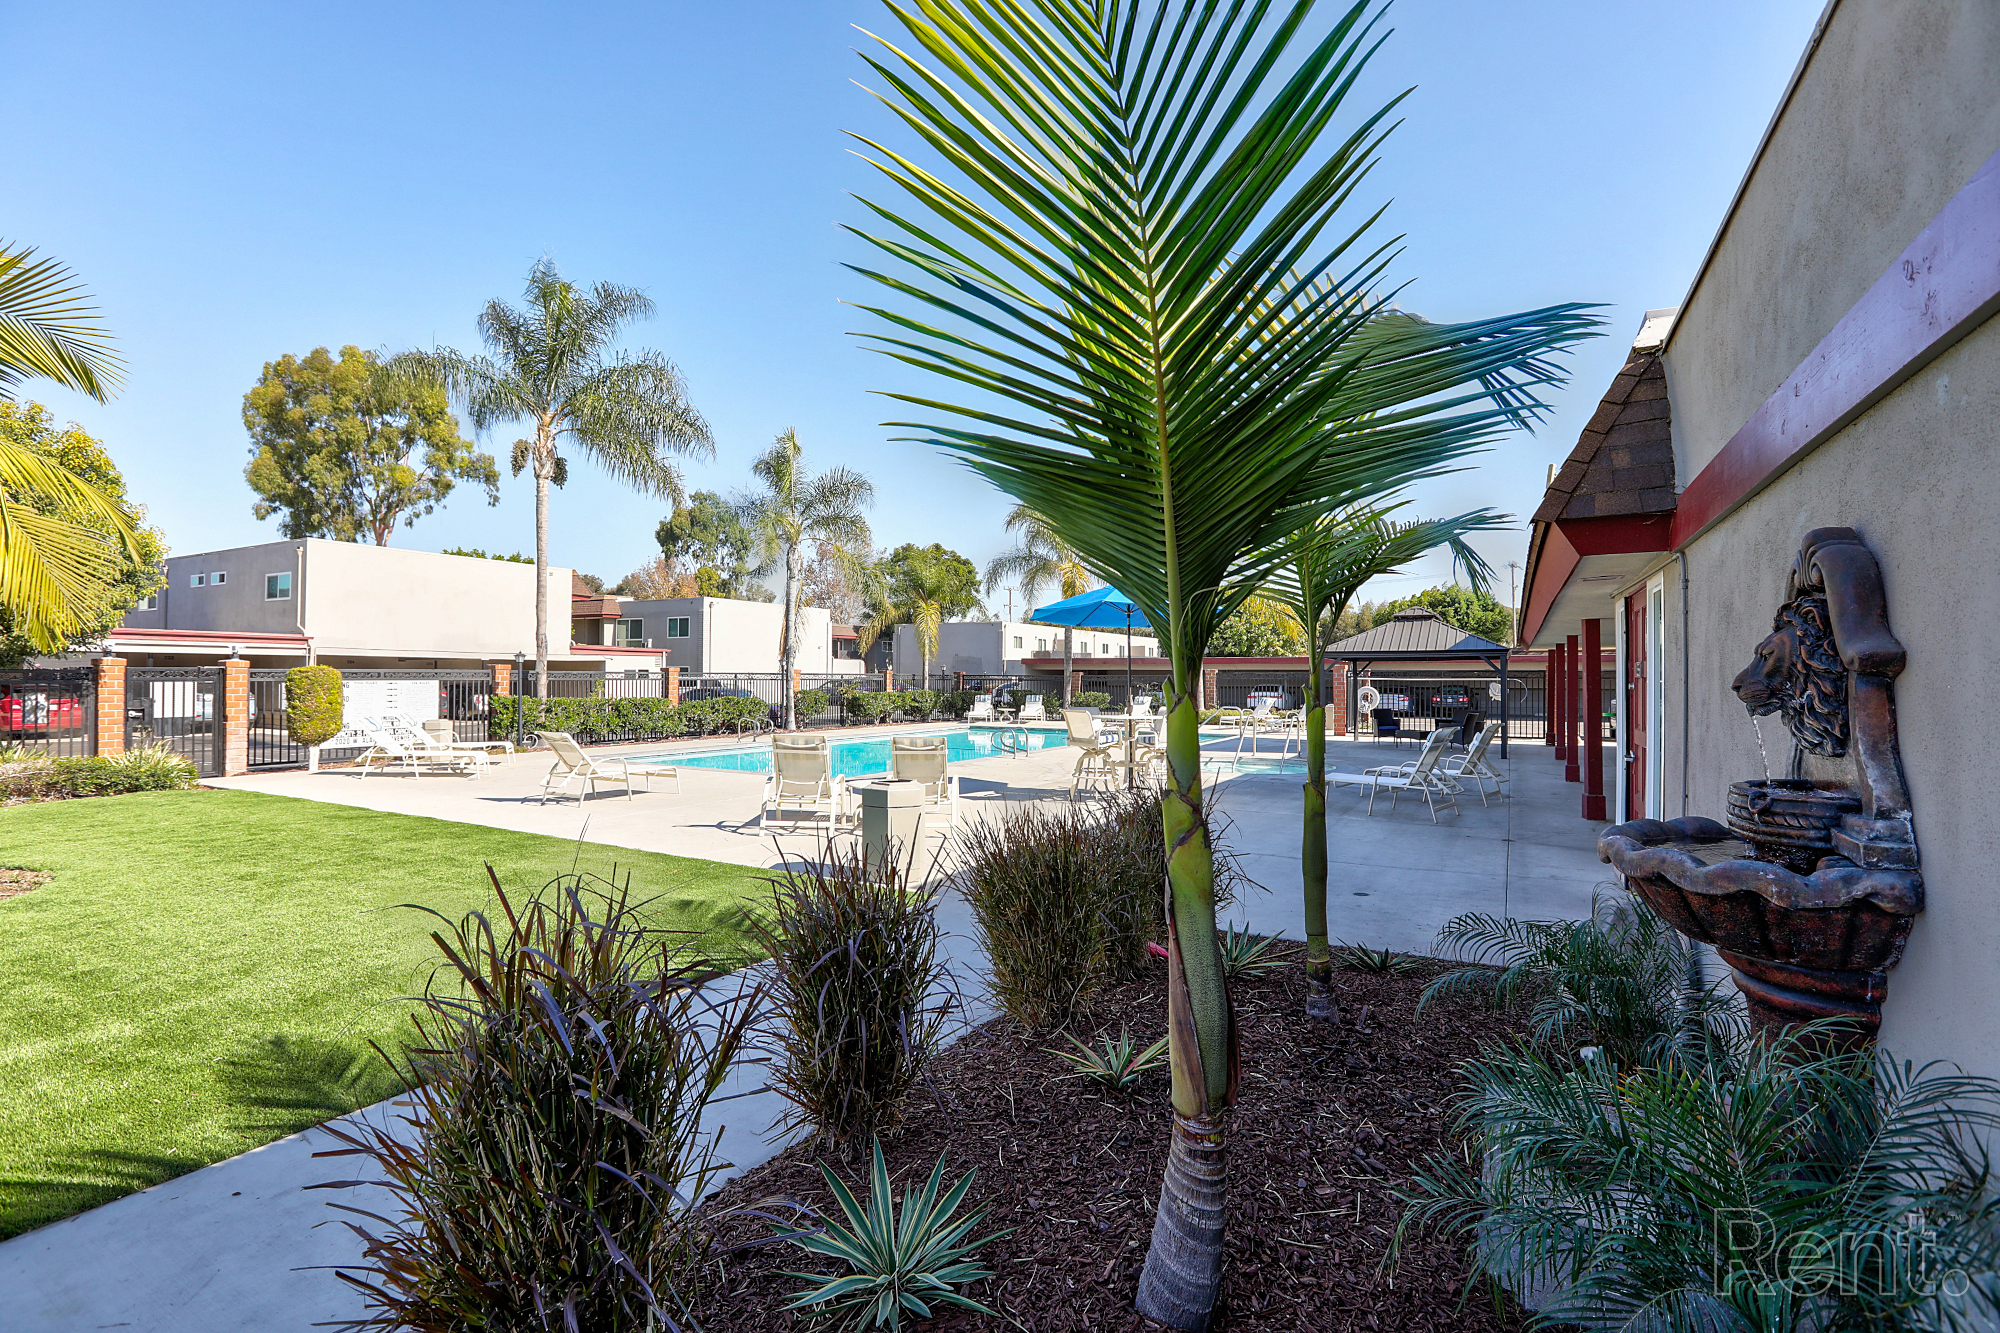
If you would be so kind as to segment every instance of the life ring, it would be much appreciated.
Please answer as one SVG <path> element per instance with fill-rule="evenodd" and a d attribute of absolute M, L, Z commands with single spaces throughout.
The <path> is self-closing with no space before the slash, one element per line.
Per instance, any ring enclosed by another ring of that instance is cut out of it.
<path fill-rule="evenodd" d="M 1360 686 L 1357 696 L 1358 706 L 1365 711 L 1372 711 L 1380 705 L 1381 697 L 1379 691 L 1371 685 Z"/>

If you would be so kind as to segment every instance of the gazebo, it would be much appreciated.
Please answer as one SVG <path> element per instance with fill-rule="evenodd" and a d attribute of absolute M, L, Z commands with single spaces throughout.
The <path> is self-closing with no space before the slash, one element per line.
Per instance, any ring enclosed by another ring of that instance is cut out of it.
<path fill-rule="evenodd" d="M 1349 663 L 1347 713 L 1351 728 L 1358 715 L 1359 675 L 1377 663 L 1427 661 L 1481 661 L 1494 670 L 1499 685 L 1501 757 L 1506 757 L 1509 731 L 1507 674 L 1509 649 L 1450 624 L 1428 609 L 1413 606 L 1395 613 L 1389 621 L 1330 645 L 1325 657 Z"/>

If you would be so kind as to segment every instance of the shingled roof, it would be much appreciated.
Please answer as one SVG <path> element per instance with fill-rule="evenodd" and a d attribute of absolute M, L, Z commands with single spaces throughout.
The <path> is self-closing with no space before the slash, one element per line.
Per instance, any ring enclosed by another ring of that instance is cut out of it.
<path fill-rule="evenodd" d="M 1328 650 L 1328 656 L 1347 658 L 1378 658 L 1402 655 L 1417 657 L 1489 657 L 1506 651 L 1498 644 L 1467 632 L 1443 620 L 1433 612 L 1419 607 L 1410 607 L 1395 613 L 1389 621 L 1332 644 Z"/>
<path fill-rule="evenodd" d="M 1532 520 L 1546 522 L 1670 512 L 1676 508 L 1675 471 L 1665 373 L 1657 348 L 1633 351 L 1581 435 L 1579 441 L 1550 484 Z"/>

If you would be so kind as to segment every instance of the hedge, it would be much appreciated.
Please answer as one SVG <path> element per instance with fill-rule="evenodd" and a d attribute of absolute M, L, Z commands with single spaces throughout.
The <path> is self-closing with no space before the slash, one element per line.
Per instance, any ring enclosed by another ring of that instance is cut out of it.
<path fill-rule="evenodd" d="M 122 757 L 86 756 L 32 762 L 0 774 L 0 799 L 6 802 L 67 799 L 125 794 L 140 791 L 189 789 L 196 784 L 196 770 L 187 760 L 152 749 L 141 749 Z"/>
<path fill-rule="evenodd" d="M 1072 706 L 1079 708 L 1104 708 L 1110 706 L 1111 698 L 1108 692 L 1083 691 L 1075 693 L 1072 697 Z"/>
<path fill-rule="evenodd" d="M 329 666 L 309 665 L 291 669 L 286 676 L 286 713 L 289 735 L 295 743 L 308 746 L 323 744 L 338 734 L 344 726 L 344 704 L 341 672 Z"/>
<path fill-rule="evenodd" d="M 490 700 L 489 735 L 504 740 L 516 734 L 517 715 L 523 732 L 559 731 L 586 740 L 662 739 L 732 730 L 739 721 L 760 721 L 768 718 L 768 706 L 761 699 L 729 697 L 673 702 L 656 698 L 564 698 L 542 699 L 524 696 L 495 696 Z"/>

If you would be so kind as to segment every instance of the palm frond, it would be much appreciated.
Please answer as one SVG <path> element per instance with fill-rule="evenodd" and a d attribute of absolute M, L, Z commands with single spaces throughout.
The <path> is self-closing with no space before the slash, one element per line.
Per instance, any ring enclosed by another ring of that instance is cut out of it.
<path fill-rule="evenodd" d="M 35 260 L 33 248 L 16 248 L 0 240 L 0 398 L 11 399 L 13 387 L 29 377 L 45 377 L 103 403 L 122 380 L 123 362 L 112 348 L 112 335 L 102 324 L 80 281 L 54 258 Z"/>

